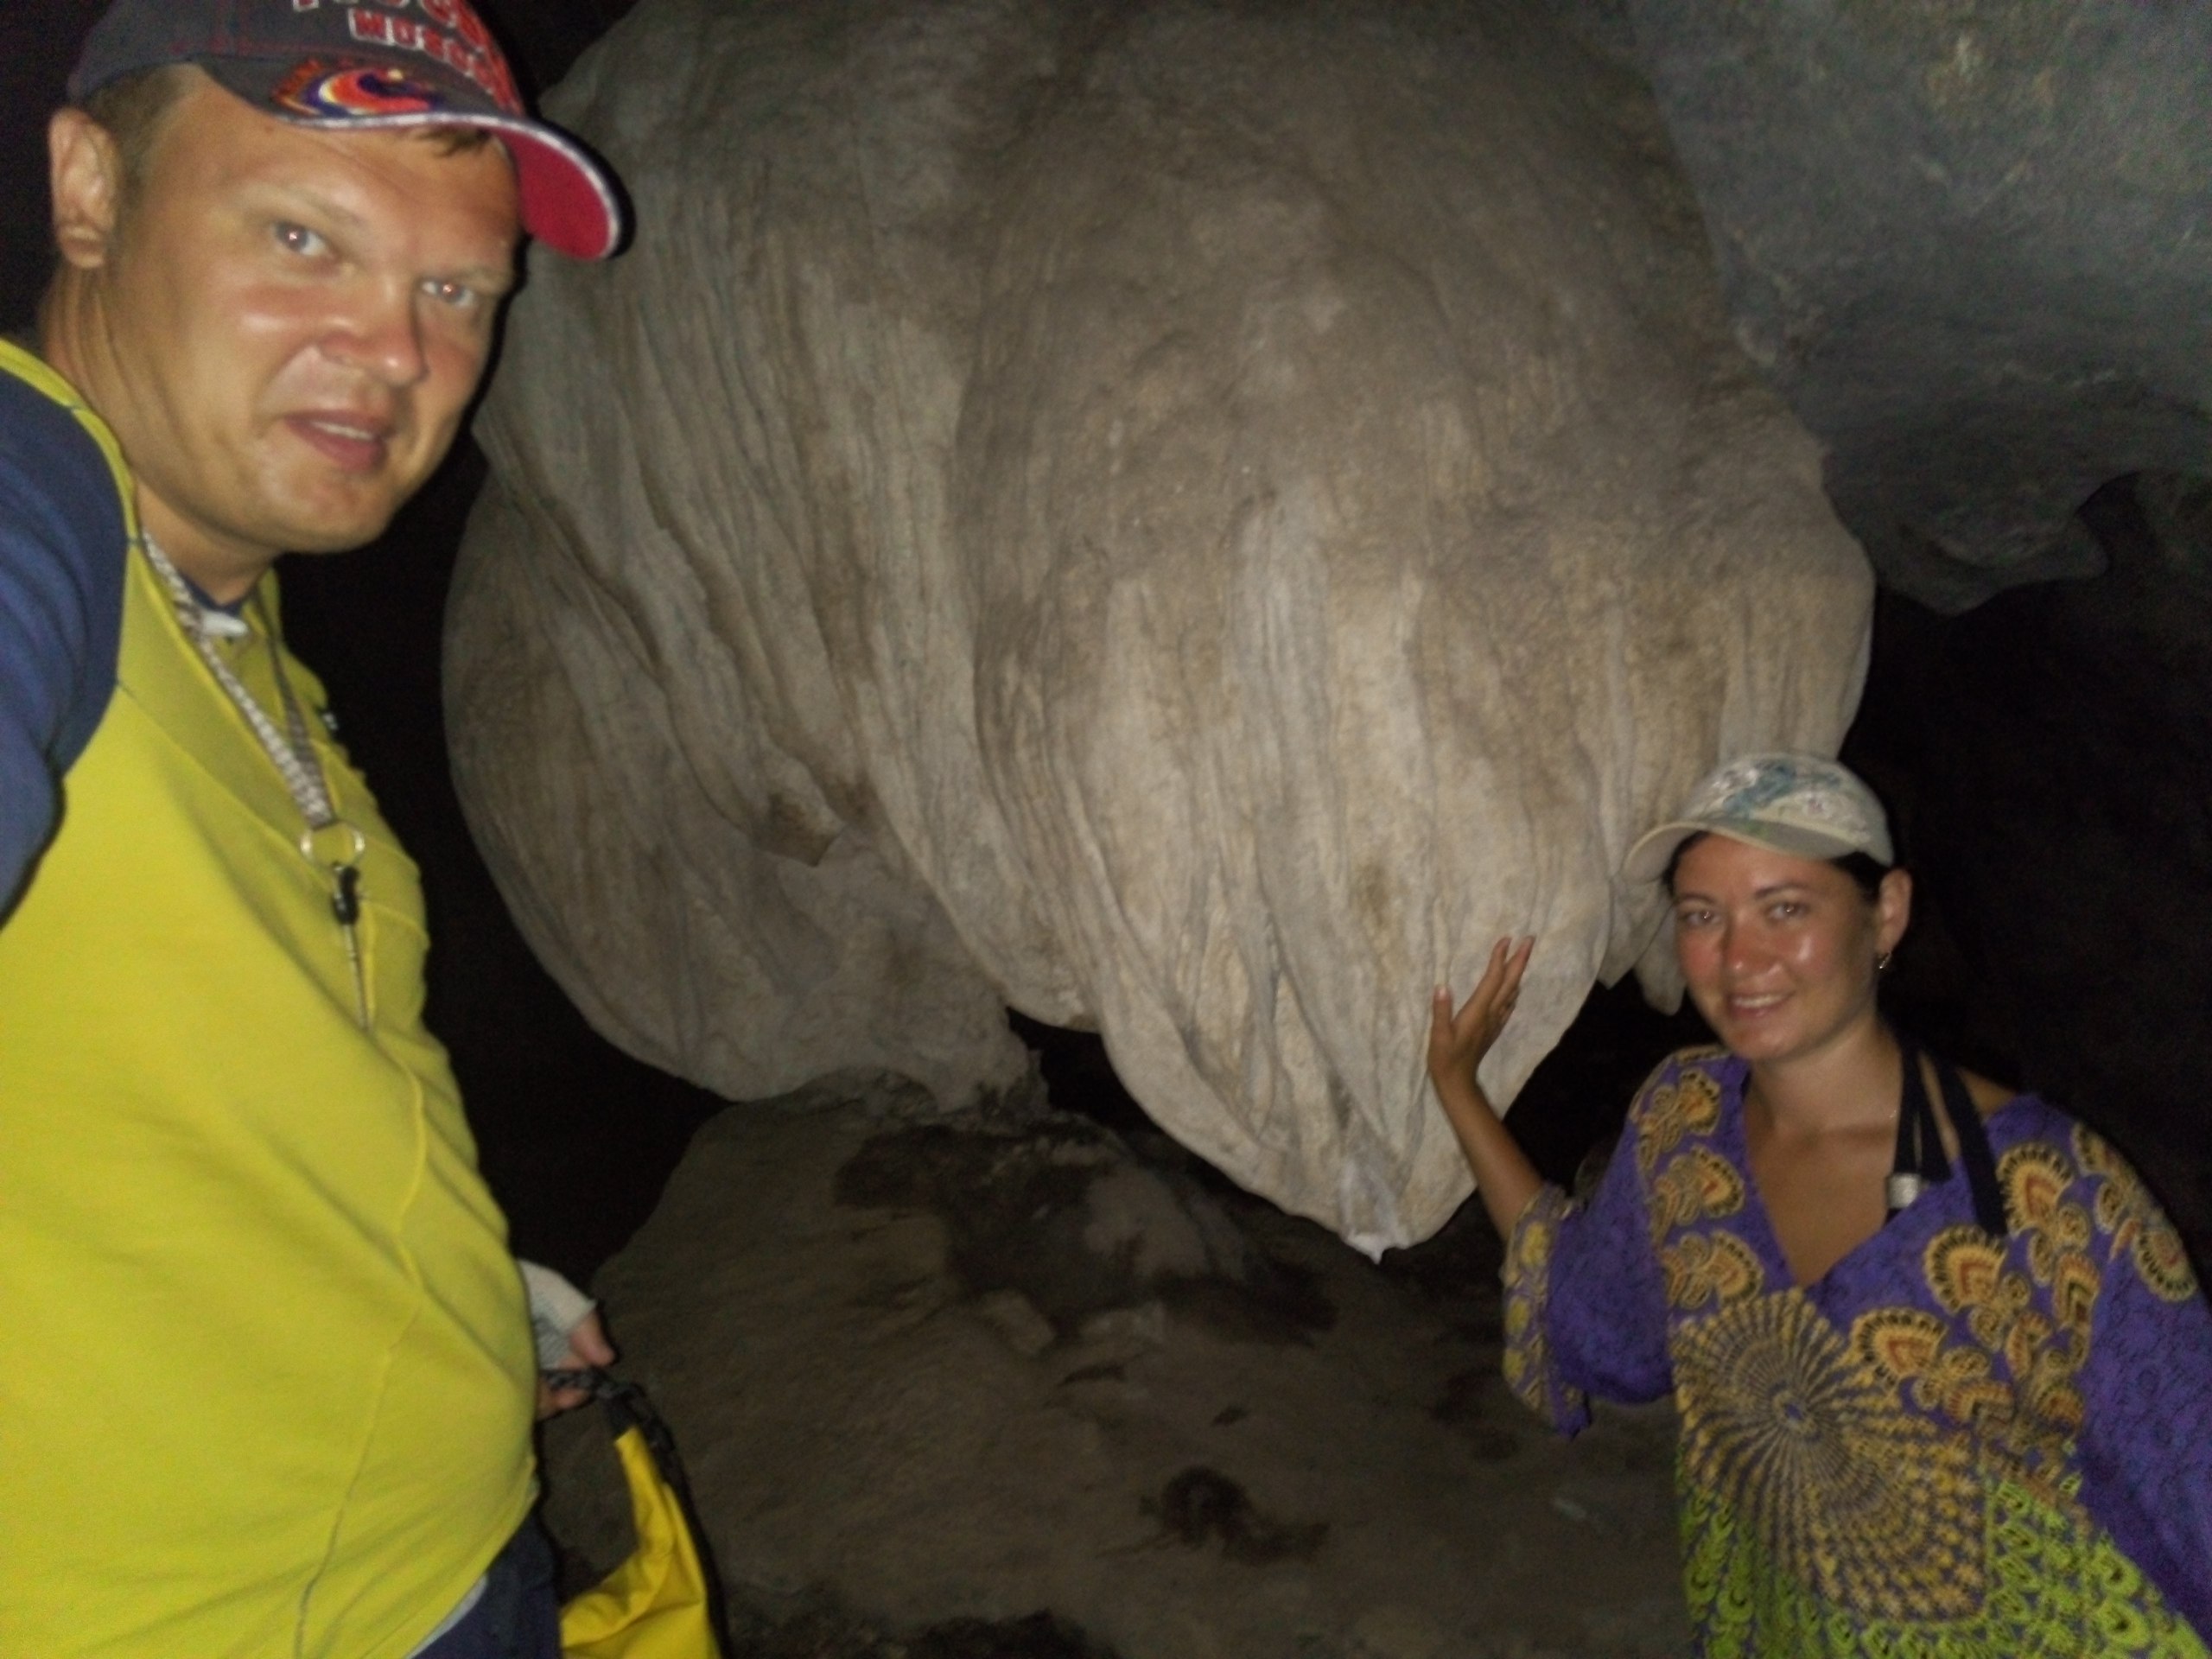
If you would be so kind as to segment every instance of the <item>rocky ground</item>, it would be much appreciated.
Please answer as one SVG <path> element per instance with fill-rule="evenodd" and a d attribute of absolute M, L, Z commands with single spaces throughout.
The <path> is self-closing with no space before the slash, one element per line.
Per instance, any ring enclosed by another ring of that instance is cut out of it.
<path fill-rule="evenodd" d="M 1611 1412 L 1573 1445 L 1553 1439 L 1498 1382 L 1497 1247 L 1472 1209 L 1432 1243 L 1372 1265 L 1322 1230 L 1235 1192 L 1156 1134 L 1047 1109 L 1040 1091 L 948 1122 L 906 1085 L 862 1078 L 722 1113 L 700 1132 L 650 1222 L 595 1280 L 630 1375 L 645 1383 L 677 1432 L 730 1596 L 739 1653 L 774 1659 L 1490 1659 L 1490 1656 L 1662 1656 L 1685 1652 L 1669 1484 L 1673 1424 L 1665 1407 Z M 601 1426 L 579 1412 L 548 1433 L 549 1517 L 580 1585 L 626 1550 L 626 1506 Z"/>

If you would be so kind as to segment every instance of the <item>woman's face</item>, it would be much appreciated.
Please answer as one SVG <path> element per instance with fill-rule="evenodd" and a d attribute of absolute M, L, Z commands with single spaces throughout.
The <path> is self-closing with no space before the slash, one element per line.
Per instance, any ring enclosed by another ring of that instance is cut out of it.
<path fill-rule="evenodd" d="M 1693 1001 L 1718 1036 L 1733 1052 L 1755 1064 L 1784 1062 L 1820 1053 L 1874 1015 L 1876 960 L 1901 938 L 1910 916 L 1910 876 L 1892 870 L 1872 904 L 1847 874 L 1825 861 L 1798 857 L 1709 834 L 1688 847 L 1675 868 L 1674 910 L 1677 955 Z"/>

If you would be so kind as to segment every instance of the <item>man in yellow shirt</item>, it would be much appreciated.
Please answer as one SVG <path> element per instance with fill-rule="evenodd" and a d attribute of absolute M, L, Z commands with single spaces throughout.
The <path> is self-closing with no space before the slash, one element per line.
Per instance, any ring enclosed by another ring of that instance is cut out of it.
<path fill-rule="evenodd" d="M 281 553 L 337 551 L 371 541 L 443 459 L 484 372 L 523 233 L 578 257 L 606 256 L 620 233 L 611 184 L 575 142 L 525 113 L 496 45 L 462 0 L 117 0 L 93 31 L 49 137 L 59 264 L 32 343 L 0 345 L 0 1317 L 12 1354 L 0 1375 L 0 1654 L 34 1659 L 326 1656 L 332 1659 L 550 1659 L 558 1651 L 546 1547 L 528 1522 L 537 1349 L 502 1217 L 483 1186 L 445 1053 L 421 1024 L 424 930 L 417 875 L 321 717 L 321 688 L 283 645 L 270 569 Z M 569 1306 L 568 1362 L 611 1359 L 595 1320 Z"/>

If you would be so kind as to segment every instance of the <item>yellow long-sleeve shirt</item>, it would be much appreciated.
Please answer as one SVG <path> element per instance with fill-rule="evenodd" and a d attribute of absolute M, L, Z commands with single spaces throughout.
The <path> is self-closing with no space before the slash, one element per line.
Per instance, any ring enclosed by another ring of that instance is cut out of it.
<path fill-rule="evenodd" d="M 417 874 L 340 750 L 315 734 L 337 811 L 365 836 L 359 930 L 371 1020 L 364 1029 L 327 875 L 301 854 L 302 818 L 273 764 L 193 648 L 144 558 L 115 549 L 128 563 L 117 684 L 102 721 L 63 781 L 61 825 L 0 931 L 0 1659 L 218 1659 L 218 1656 L 398 1659 L 467 1591 L 529 1507 L 534 1362 L 523 1294 L 499 1211 L 481 1183 L 445 1052 L 421 1023 L 426 939 Z M 134 492 L 112 438 L 58 377 L 3 345 L 0 370 L 31 384 L 105 451 L 128 518 Z M 264 709 L 281 709 L 270 664 L 283 646 L 256 628 L 226 651 Z M 322 689 L 286 654 L 292 685 L 314 707 Z"/>

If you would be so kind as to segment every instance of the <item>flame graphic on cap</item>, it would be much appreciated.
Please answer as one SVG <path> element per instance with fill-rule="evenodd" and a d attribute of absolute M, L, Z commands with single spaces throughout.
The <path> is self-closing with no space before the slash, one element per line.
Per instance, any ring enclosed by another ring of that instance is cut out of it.
<path fill-rule="evenodd" d="M 319 118 L 352 118 L 434 112 L 446 102 L 437 91 L 422 82 L 391 70 L 364 67 L 333 72 L 298 86 L 283 89 L 278 100 L 282 105 L 301 115 Z"/>

